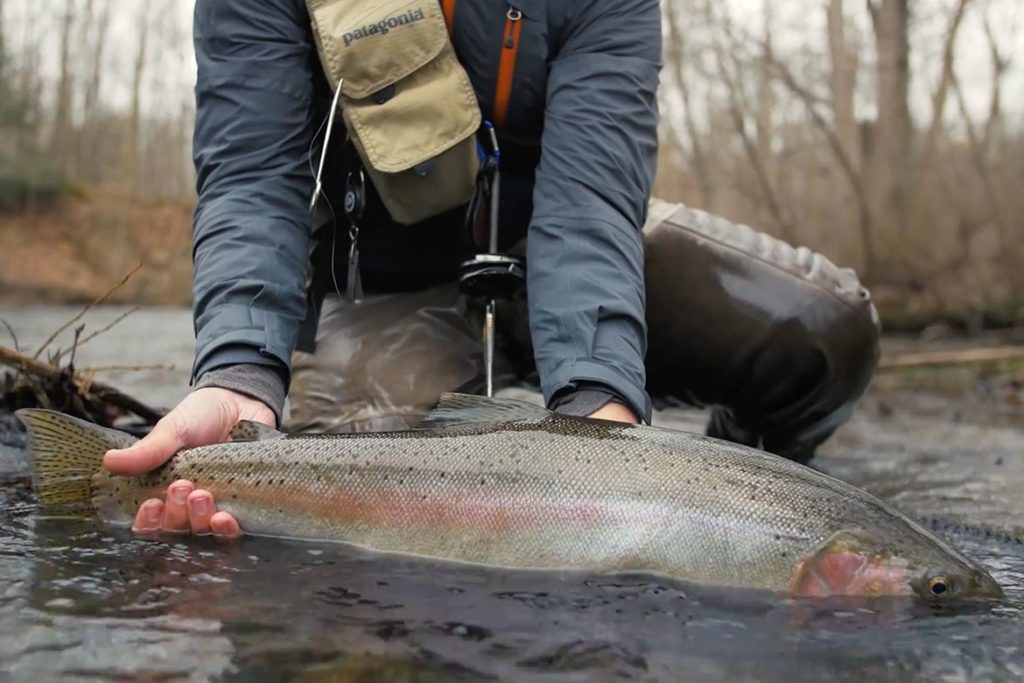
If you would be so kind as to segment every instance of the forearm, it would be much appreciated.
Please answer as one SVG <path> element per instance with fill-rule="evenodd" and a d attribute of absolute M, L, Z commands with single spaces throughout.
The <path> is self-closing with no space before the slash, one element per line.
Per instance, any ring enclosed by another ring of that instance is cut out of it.
<path fill-rule="evenodd" d="M 620 399 L 642 419 L 649 419 L 650 405 L 645 390 L 644 356 L 646 349 L 642 246 L 627 228 L 617 228 L 598 220 L 558 220 L 539 218 L 531 231 L 528 248 L 528 267 L 529 315 L 536 360 L 546 400 L 551 408 L 558 408 L 562 397 L 585 388 L 599 388 Z"/>
<path fill-rule="evenodd" d="M 610 0 L 592 3 L 577 20 L 578 25 L 553 62 L 549 75 L 547 110 L 527 250 L 531 329 L 538 368 L 548 402 L 586 383 L 600 385 L 619 396 L 642 419 L 649 420 L 651 405 L 645 390 L 644 358 L 646 349 L 644 262 L 642 232 L 657 156 L 657 89 L 660 60 L 660 13 L 656 0 Z"/>
<path fill-rule="evenodd" d="M 287 387 L 289 365 L 300 322 L 305 314 L 305 287 L 311 226 L 307 208 L 313 184 L 307 163 L 312 134 L 313 91 L 311 66 L 314 52 L 308 17 L 302 0 L 199 0 L 196 5 L 195 42 L 198 67 L 195 154 L 199 200 L 193 225 L 194 303 L 196 350 L 193 379 L 202 381 L 210 371 L 235 365 L 261 366 L 279 374 Z"/>

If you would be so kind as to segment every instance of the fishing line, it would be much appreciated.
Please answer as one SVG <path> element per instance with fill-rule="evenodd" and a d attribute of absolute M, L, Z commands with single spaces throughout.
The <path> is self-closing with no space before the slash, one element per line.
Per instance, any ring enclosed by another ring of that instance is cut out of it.
<path fill-rule="evenodd" d="M 332 204 L 325 195 L 324 199 L 330 211 L 332 218 L 332 236 L 331 259 L 331 271 L 332 281 L 337 295 L 342 301 L 344 298 L 337 283 L 336 272 L 336 243 L 337 235 L 336 216 Z"/>

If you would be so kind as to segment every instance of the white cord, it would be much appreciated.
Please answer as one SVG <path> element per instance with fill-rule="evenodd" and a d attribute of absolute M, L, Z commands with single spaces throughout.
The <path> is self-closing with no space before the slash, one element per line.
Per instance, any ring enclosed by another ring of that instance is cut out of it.
<path fill-rule="evenodd" d="M 310 211 L 312 211 L 322 191 L 322 175 L 325 163 L 331 135 L 333 129 L 344 80 L 340 78 L 335 95 L 333 99 L 330 113 L 328 119 L 324 142 L 322 147 L 319 165 L 316 175 L 316 180 L 314 192 L 310 202 Z"/>

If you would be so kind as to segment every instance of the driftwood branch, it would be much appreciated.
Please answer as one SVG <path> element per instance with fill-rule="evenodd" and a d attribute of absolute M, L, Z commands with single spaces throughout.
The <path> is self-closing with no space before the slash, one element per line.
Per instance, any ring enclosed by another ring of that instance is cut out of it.
<path fill-rule="evenodd" d="M 1006 346 L 1004 347 L 991 347 L 901 354 L 890 357 L 883 357 L 879 365 L 879 371 L 894 371 L 919 368 L 929 368 L 975 365 L 987 365 L 1018 361 L 1024 361 L 1024 346 Z"/>
<path fill-rule="evenodd" d="M 127 395 L 113 387 L 76 374 L 73 380 L 78 387 L 86 387 L 88 395 L 97 400 L 131 412 L 149 422 L 156 422 L 162 417 L 163 413 Z M 0 365 L 6 365 L 28 375 L 51 380 L 60 376 L 63 370 L 50 364 L 0 345 Z"/>
<path fill-rule="evenodd" d="M 117 365 L 89 366 L 82 369 L 80 374 L 94 374 L 104 372 L 129 372 L 152 371 L 171 371 L 175 369 L 175 365 L 159 364 L 138 364 L 136 365 Z"/>

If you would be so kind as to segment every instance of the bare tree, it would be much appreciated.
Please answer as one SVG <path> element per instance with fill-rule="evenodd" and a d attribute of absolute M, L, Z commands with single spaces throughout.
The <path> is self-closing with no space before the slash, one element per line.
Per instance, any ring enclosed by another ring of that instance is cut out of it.
<path fill-rule="evenodd" d="M 873 123 L 870 140 L 866 147 L 866 162 L 869 169 L 877 219 L 892 239 L 898 241 L 905 236 L 908 208 L 908 184 L 911 172 L 913 130 L 909 107 L 909 86 L 910 80 L 909 61 L 910 47 L 909 40 L 910 18 L 909 0 L 865 0 L 874 32 L 876 47 L 876 98 L 877 117 Z"/>
<path fill-rule="evenodd" d="M 983 23 L 987 42 L 990 62 L 993 73 L 990 101 L 987 120 L 984 127 L 983 146 L 987 154 L 991 152 L 994 140 L 1001 136 L 1003 129 L 1003 86 L 1008 72 L 1013 63 L 1012 58 L 1008 52 L 1004 52 L 995 37 L 991 15 L 986 15 Z"/>
<path fill-rule="evenodd" d="M 129 178 L 131 186 L 136 193 L 141 189 L 141 178 L 143 146 L 142 139 L 142 107 L 143 87 L 146 70 L 149 38 L 152 20 L 151 3 L 146 2 L 141 4 L 136 18 L 137 22 L 138 38 L 133 66 L 130 124 L 130 158 L 129 162 L 130 174 Z"/>
<path fill-rule="evenodd" d="M 775 82 L 771 75 L 772 65 L 775 61 L 775 53 L 773 38 L 775 30 L 774 21 L 775 14 L 774 7 L 775 0 L 762 0 L 762 38 L 760 44 L 761 55 L 758 61 L 758 72 L 756 82 L 756 93 L 755 120 L 758 155 L 765 167 L 765 172 L 771 182 L 777 186 L 779 181 L 775 165 L 775 159 L 773 142 L 775 133 L 773 119 L 776 112 Z"/>
<path fill-rule="evenodd" d="M 843 155 L 847 158 L 854 169 L 859 171 L 860 161 L 860 139 L 855 107 L 858 60 L 857 52 L 851 48 L 848 39 L 844 0 L 829 0 L 827 10 L 828 42 L 831 62 L 830 85 L 832 100 L 832 107 L 836 136 Z"/>
<path fill-rule="evenodd" d="M 866 275 L 870 275 L 877 263 L 877 253 L 874 236 L 874 221 L 867 193 L 865 182 L 851 154 L 844 145 L 837 131 L 831 127 L 819 108 L 822 98 L 816 96 L 798 82 L 793 74 L 783 63 L 775 61 L 773 65 L 777 76 L 789 90 L 802 102 L 811 118 L 814 126 L 824 137 L 842 171 L 856 203 L 862 255 L 862 272 Z"/>
<path fill-rule="evenodd" d="M 111 18 L 111 2 L 107 0 L 89 0 L 89 15 L 95 18 L 89 23 L 92 30 L 86 37 L 85 54 L 89 69 L 84 92 L 83 105 L 83 120 L 88 121 L 95 118 L 100 100 L 100 93 L 103 76 L 105 72 L 105 57 Z M 95 4 L 99 4 L 99 9 L 95 10 Z"/>
<path fill-rule="evenodd" d="M 89 30 L 83 41 L 83 52 L 88 69 L 85 79 L 82 108 L 82 133 L 79 137 L 79 168 L 91 178 L 101 178 L 103 170 L 99 165 L 105 163 L 100 154 L 100 149 L 104 142 L 98 133 L 103 76 L 106 72 L 105 58 L 111 21 L 111 0 L 89 0 L 87 13 L 90 17 Z"/>
<path fill-rule="evenodd" d="M 727 15 L 717 18 L 721 22 L 722 36 L 713 42 L 717 66 L 717 74 L 727 94 L 727 109 L 736 134 L 740 140 L 748 162 L 755 175 L 760 196 L 779 235 L 789 241 L 796 241 L 792 225 L 786 216 L 778 194 L 771 177 L 768 160 L 762 156 L 763 148 L 749 131 L 746 112 L 751 111 L 743 86 L 742 77 L 743 68 L 738 55 L 743 52 Z M 712 2 L 706 2 L 705 13 L 710 18 L 715 18 Z M 770 52 L 766 50 L 763 57 L 770 57 Z"/>
<path fill-rule="evenodd" d="M 676 136 L 675 145 L 689 159 L 700 194 L 701 204 L 712 210 L 715 204 L 715 190 L 710 174 L 710 164 L 703 140 L 704 136 L 698 127 L 687 70 L 689 63 L 687 56 L 688 43 L 685 34 L 680 28 L 678 4 L 664 3 L 663 14 L 668 34 L 668 39 L 665 45 L 669 76 L 682 102 L 682 118 L 689 144 L 688 154 L 683 148 L 681 135 Z M 674 130 L 675 117 L 669 116 L 670 128 Z"/>
<path fill-rule="evenodd" d="M 931 121 L 924 138 L 916 184 L 919 188 L 923 185 L 934 164 L 937 143 L 943 130 L 945 108 L 950 87 L 954 78 L 953 70 L 954 66 L 956 39 L 971 0 L 958 0 L 947 29 L 942 52 L 939 81 L 931 97 L 932 111 Z M 920 194 L 919 189 L 916 194 Z"/>
<path fill-rule="evenodd" d="M 72 68 L 72 50 L 76 18 L 76 1 L 69 0 L 65 3 L 59 31 L 60 40 L 59 55 L 59 72 L 54 111 L 54 120 L 51 141 L 51 151 L 57 158 L 66 161 L 69 154 L 72 135 L 72 114 L 74 79 Z"/>

